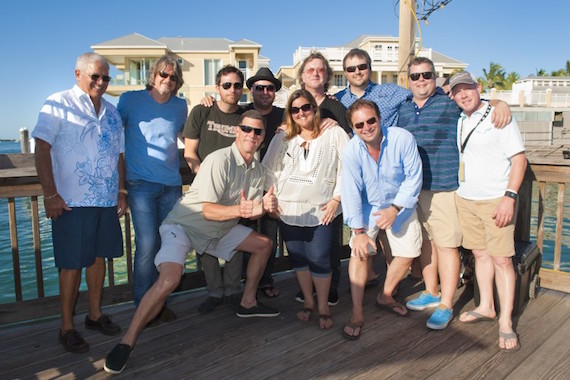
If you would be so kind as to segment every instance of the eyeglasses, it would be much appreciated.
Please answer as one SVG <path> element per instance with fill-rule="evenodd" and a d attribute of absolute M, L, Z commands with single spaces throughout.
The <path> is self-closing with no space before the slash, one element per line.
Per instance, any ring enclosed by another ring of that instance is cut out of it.
<path fill-rule="evenodd" d="M 177 75 L 171 75 L 165 72 L 161 71 L 157 73 L 161 78 L 166 79 L 166 78 L 170 78 L 170 80 L 176 82 L 177 80 Z"/>
<path fill-rule="evenodd" d="M 314 75 L 316 71 L 319 75 L 323 75 L 325 70 L 323 67 L 318 67 L 320 68 L 309 68 L 305 70 L 306 73 L 310 75 Z"/>
<path fill-rule="evenodd" d="M 274 92 L 276 89 L 276 87 L 272 84 L 268 85 L 255 85 L 254 88 L 256 91 L 263 92 L 266 90 L 269 92 Z"/>
<path fill-rule="evenodd" d="M 369 68 L 368 63 L 364 63 L 354 66 L 350 66 L 346 67 L 346 71 L 350 73 L 352 73 L 356 71 L 356 69 L 363 71 Z"/>
<path fill-rule="evenodd" d="M 413 73 L 409 75 L 409 76 L 412 81 L 416 81 L 420 79 L 420 76 L 423 76 L 424 79 L 429 80 L 434 76 L 434 73 L 432 72 L 425 72 L 421 73 Z"/>
<path fill-rule="evenodd" d="M 254 128 L 250 126 L 242 125 L 239 126 L 242 131 L 247 134 L 251 133 L 253 131 L 255 135 L 259 136 L 263 134 L 264 132 L 264 130 L 259 128 Z"/>
<path fill-rule="evenodd" d="M 301 110 L 304 112 L 306 112 L 312 109 L 312 107 L 310 103 L 306 103 L 300 107 L 296 107 L 292 106 L 290 108 L 290 113 L 293 115 L 298 114 Z"/>
<path fill-rule="evenodd" d="M 367 120 L 366 119 L 366 124 L 371 125 L 375 124 L 377 122 L 377 118 L 374 117 Z M 355 123 L 354 126 L 355 129 L 362 129 L 364 126 L 364 122 L 358 122 L 360 123 Z"/>
<path fill-rule="evenodd" d="M 226 83 L 221 84 L 221 87 L 226 90 L 229 90 L 232 86 L 233 84 L 234 89 L 239 90 L 243 88 L 243 83 L 238 82 L 234 83 L 228 82 L 224 82 Z"/>
<path fill-rule="evenodd" d="M 111 77 L 106 75 L 92 74 L 93 75 L 88 75 L 91 79 L 92 81 L 97 82 L 98 82 L 100 78 L 102 81 L 106 83 L 110 82 L 112 78 Z"/>

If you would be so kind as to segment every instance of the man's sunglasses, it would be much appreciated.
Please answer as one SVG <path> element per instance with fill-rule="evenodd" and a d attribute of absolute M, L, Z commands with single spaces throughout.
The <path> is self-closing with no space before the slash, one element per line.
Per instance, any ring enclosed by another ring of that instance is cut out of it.
<path fill-rule="evenodd" d="M 93 74 L 88 76 L 93 80 L 91 81 L 98 82 L 99 79 L 103 79 L 101 80 L 106 83 L 110 82 L 112 78 L 111 77 L 106 75 Z"/>
<path fill-rule="evenodd" d="M 259 128 L 254 128 L 250 126 L 242 125 L 239 126 L 242 131 L 247 134 L 251 133 L 253 131 L 255 135 L 259 136 L 263 134 L 264 132 L 264 130 Z"/>
<path fill-rule="evenodd" d="M 229 90 L 232 86 L 233 84 L 234 88 L 234 89 L 239 90 L 243 88 L 243 83 L 238 82 L 234 83 L 228 82 L 226 82 L 222 84 L 221 83 L 221 87 L 226 90 Z"/>
<path fill-rule="evenodd" d="M 366 119 L 366 124 L 371 125 L 375 124 L 377 122 L 377 118 L 374 117 L 367 120 Z M 360 123 L 355 123 L 354 126 L 355 129 L 362 129 L 364 126 L 364 122 L 358 122 Z"/>
<path fill-rule="evenodd" d="M 350 73 L 352 73 L 356 71 L 356 69 L 359 69 L 361 72 L 369 68 L 368 63 L 365 63 L 354 66 L 350 66 L 346 67 L 346 71 Z"/>
<path fill-rule="evenodd" d="M 420 79 L 420 76 L 423 76 L 424 79 L 429 80 L 434 76 L 434 73 L 432 72 L 425 72 L 421 73 L 413 73 L 409 75 L 409 76 L 412 81 L 416 81 Z"/>
<path fill-rule="evenodd" d="M 306 103 L 308 104 L 305 104 L 300 107 L 296 107 L 292 106 L 290 107 L 290 111 L 292 115 L 298 114 L 301 110 L 304 112 L 306 112 L 312 109 L 312 107 L 310 103 Z"/>
<path fill-rule="evenodd" d="M 160 77 L 164 79 L 169 78 L 171 79 L 169 80 L 176 82 L 177 80 L 177 76 L 175 75 L 171 75 L 165 72 L 161 71 L 158 73 Z"/>
<path fill-rule="evenodd" d="M 254 88 L 256 91 L 263 92 L 266 90 L 269 92 L 274 92 L 276 89 L 276 87 L 272 84 L 268 85 L 255 85 Z"/>

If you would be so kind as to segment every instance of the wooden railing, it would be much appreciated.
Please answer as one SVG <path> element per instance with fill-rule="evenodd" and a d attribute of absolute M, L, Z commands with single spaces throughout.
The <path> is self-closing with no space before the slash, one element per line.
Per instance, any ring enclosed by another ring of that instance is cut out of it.
<path fill-rule="evenodd" d="M 59 314 L 59 296 L 45 296 L 42 256 L 52 254 L 42 250 L 40 239 L 40 204 L 43 194 L 36 175 L 32 154 L 18 154 L 14 155 L 0 155 L 0 198 L 6 198 L 8 202 L 8 213 L 15 292 L 15 302 L 0 304 L 0 325 L 46 316 Z M 555 241 L 553 269 L 542 269 L 540 273 L 541 279 L 541 286 L 570 293 L 570 274 L 561 270 L 562 235 L 564 214 L 564 197 L 566 190 L 565 183 L 570 181 L 570 163 L 566 165 L 536 164 L 529 165 L 524 183 L 520 191 L 520 201 L 516 232 L 516 237 L 528 241 L 531 236 L 531 222 L 533 214 L 537 214 L 536 241 L 542 252 L 544 238 L 545 204 L 547 183 L 556 183 L 558 191 L 557 195 Z M 130 219 L 127 214 L 123 219 L 127 277 L 127 282 L 117 283 L 113 260 L 108 261 L 107 285 L 104 292 L 103 305 L 109 305 L 132 300 L 132 235 Z M 24 300 L 22 296 L 22 286 L 20 268 L 20 252 L 34 252 L 36 273 L 37 299 Z M 33 245 L 20 247 L 18 237 L 15 199 L 30 197 Z M 205 278 L 198 267 L 195 271 L 188 271 L 181 282 L 179 290 L 195 289 L 205 286 Z M 275 261 L 274 273 L 290 269 L 289 260 L 282 253 Z M 87 306 L 86 292 L 79 292 L 77 312 L 86 310 Z M 183 159 L 181 159 L 181 171 L 186 184 L 190 183 L 192 178 Z M 534 204 L 538 203 L 538 211 L 533 213 L 533 184 L 539 189 L 535 191 Z M 342 257 L 347 258 L 349 251 L 345 237 Z M 279 252 L 284 252 L 281 241 Z M 1 251 L 1 256 L 10 253 Z"/>

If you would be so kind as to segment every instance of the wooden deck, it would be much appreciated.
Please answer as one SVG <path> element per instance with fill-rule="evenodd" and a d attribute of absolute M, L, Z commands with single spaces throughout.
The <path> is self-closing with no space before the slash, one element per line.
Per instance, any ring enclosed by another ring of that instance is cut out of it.
<path fill-rule="evenodd" d="M 570 377 L 570 294 L 542 289 L 536 299 L 531 300 L 519 319 L 515 321 L 522 347 L 518 353 L 503 353 L 498 348 L 498 324 L 493 322 L 464 325 L 456 320 L 444 331 L 431 331 L 424 326 L 429 312 L 413 312 L 410 318 L 402 318 L 377 309 L 374 305 L 376 290 L 367 290 L 365 294 L 365 324 L 362 336 L 358 341 L 346 341 L 341 334 L 342 325 L 350 316 L 350 301 L 345 262 L 343 265 L 339 304 L 331 308 L 336 327 L 327 331 L 319 330 L 316 316 L 307 324 L 296 321 L 295 313 L 301 306 L 293 300 L 298 287 L 292 273 L 280 274 L 275 280 L 282 294 L 274 300 L 259 299 L 280 308 L 281 316 L 267 319 L 239 319 L 226 304 L 207 315 L 199 315 L 196 309 L 206 294 L 201 290 L 174 296 L 168 306 L 178 315 L 178 320 L 144 330 L 125 370 L 119 378 L 217 379 L 310 379 L 314 378 L 331 379 L 436 378 L 441 379 L 463 378 L 518 379 L 566 379 Z M 111 377 L 102 369 L 105 356 L 121 337 L 108 337 L 83 328 L 84 313 L 76 317 L 76 325 L 91 345 L 90 351 L 83 354 L 69 354 L 57 342 L 58 318 L 38 322 L 1 327 L 2 344 L 0 348 L 0 379 L 98 379 Z M 125 330 L 133 314 L 133 304 L 128 303 L 106 309 Z M 455 314 L 473 307 L 471 285 L 458 290 Z M 422 290 L 422 285 L 409 278 L 402 281 L 399 298 L 403 299 Z"/>

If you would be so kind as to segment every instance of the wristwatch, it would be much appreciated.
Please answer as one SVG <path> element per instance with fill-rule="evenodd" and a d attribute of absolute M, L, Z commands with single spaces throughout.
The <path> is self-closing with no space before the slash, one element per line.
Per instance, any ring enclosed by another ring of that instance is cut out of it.
<path fill-rule="evenodd" d="M 394 207 L 399 213 L 402 209 L 402 207 L 400 206 L 398 206 L 392 203 L 391 206 Z"/>
<path fill-rule="evenodd" d="M 504 196 L 505 196 L 512 199 L 516 200 L 518 198 L 518 194 L 515 192 L 508 190 L 506 190 Z"/>
<path fill-rule="evenodd" d="M 353 229 L 353 233 L 354 235 L 358 235 L 366 233 L 366 230 L 363 228 L 356 228 L 358 229 Z"/>

